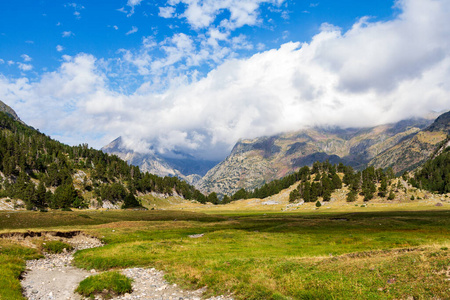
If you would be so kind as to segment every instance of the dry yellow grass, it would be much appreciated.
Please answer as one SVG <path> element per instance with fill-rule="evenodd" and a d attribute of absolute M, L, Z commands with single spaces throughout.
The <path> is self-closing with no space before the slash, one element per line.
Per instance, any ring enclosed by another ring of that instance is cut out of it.
<path fill-rule="evenodd" d="M 348 191 L 346 187 L 333 193 L 331 202 L 324 202 L 319 198 L 322 203 L 322 207 L 316 208 L 315 203 L 289 203 L 289 195 L 291 191 L 297 187 L 297 183 L 275 195 L 262 199 L 249 199 L 234 201 L 225 205 L 202 204 L 195 201 L 191 201 L 176 197 L 171 197 L 164 199 L 146 196 L 144 200 L 146 208 L 199 211 L 209 213 L 236 212 L 236 211 L 275 212 L 309 212 L 313 211 L 322 212 L 346 212 L 375 211 L 400 210 L 410 211 L 411 210 L 441 210 L 450 208 L 450 195 L 440 195 L 425 191 L 409 187 L 403 182 L 407 189 L 406 193 L 402 188 L 397 192 L 395 200 L 388 200 L 385 198 L 376 197 L 368 202 L 363 201 L 363 196 L 358 196 L 356 202 L 346 202 L 346 195 Z M 391 183 L 394 187 L 400 179 L 396 179 Z M 440 202 L 443 206 L 435 206 Z M 414 196 L 414 200 L 411 200 L 411 196 Z"/>

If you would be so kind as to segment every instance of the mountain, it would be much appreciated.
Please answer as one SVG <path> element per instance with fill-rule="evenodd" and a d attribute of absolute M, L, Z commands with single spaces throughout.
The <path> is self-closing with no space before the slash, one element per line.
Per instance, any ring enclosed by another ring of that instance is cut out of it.
<path fill-rule="evenodd" d="M 384 151 L 371 160 L 369 164 L 377 168 L 385 168 L 392 167 L 395 173 L 401 173 L 412 170 L 426 161 L 435 153 L 440 149 L 443 144 L 447 141 L 450 134 L 450 111 L 441 115 L 428 127 L 401 141 L 396 145 Z"/>
<path fill-rule="evenodd" d="M 125 147 L 122 138 L 120 137 L 101 149 L 103 152 L 116 155 L 132 165 L 138 166 L 142 171 L 151 173 L 160 176 L 174 176 L 183 179 L 189 183 L 194 184 L 200 180 L 206 173 L 209 170 L 220 161 L 213 161 L 197 159 L 187 154 L 179 152 L 172 152 L 165 155 L 154 153 L 156 152 L 141 153 L 130 150 Z"/>
<path fill-rule="evenodd" d="M 10 116 L 10 117 L 16 121 L 20 122 L 20 123 L 24 124 L 20 119 L 14 110 L 6 104 L 0 100 L 0 112 L 3 112 Z"/>
<path fill-rule="evenodd" d="M 94 204 L 101 206 L 103 202 L 123 203 L 125 207 L 140 205 L 135 196 L 153 193 L 169 195 L 178 195 L 187 199 L 195 199 L 201 202 L 205 202 L 207 198 L 192 186 L 175 177 L 168 177 L 162 178 L 152 174 L 141 172 L 138 167 L 131 166 L 117 156 L 107 154 L 101 151 L 90 148 L 85 144 L 77 146 L 69 146 L 56 141 L 18 120 L 17 116 L 12 109 L 3 104 L 0 113 L 0 198 L 8 197 L 14 201 L 22 200 L 28 209 L 34 209 L 80 207 L 86 208 Z"/>
<path fill-rule="evenodd" d="M 397 123 L 378 126 L 370 128 L 351 128 L 347 129 L 333 128 L 312 128 L 290 133 L 284 133 L 268 137 L 264 137 L 248 140 L 242 140 L 237 143 L 228 157 L 209 171 L 196 185 L 202 192 L 213 192 L 231 195 L 241 188 L 252 190 L 261 186 L 266 182 L 281 178 L 305 165 L 312 165 L 313 162 L 329 160 L 333 164 L 341 162 L 357 169 L 363 169 L 380 154 L 404 141 L 409 140 L 431 124 L 432 120 L 417 118 L 402 121 Z M 439 135 L 435 139 L 440 141 L 443 136 Z"/>

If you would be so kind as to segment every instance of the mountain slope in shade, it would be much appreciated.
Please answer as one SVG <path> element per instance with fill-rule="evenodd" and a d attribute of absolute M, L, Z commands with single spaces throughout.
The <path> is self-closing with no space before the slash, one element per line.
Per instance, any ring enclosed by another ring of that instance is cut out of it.
<path fill-rule="evenodd" d="M 316 128 L 248 140 L 242 140 L 237 143 L 228 157 L 222 162 L 209 171 L 195 186 L 205 192 L 214 192 L 222 194 L 232 194 L 242 188 L 250 190 L 272 180 L 281 178 L 305 165 L 310 165 L 315 161 L 323 161 L 328 159 L 332 163 L 342 162 L 357 169 L 362 169 L 376 156 L 404 140 L 408 140 L 432 123 L 432 120 L 424 119 L 409 119 L 397 123 L 362 129 Z"/>
<path fill-rule="evenodd" d="M 395 173 L 402 173 L 413 169 L 422 164 L 426 161 L 447 141 L 450 134 L 450 111 L 439 116 L 430 126 L 407 139 L 402 141 L 396 145 L 384 151 L 371 160 L 370 164 L 377 168 L 385 168 L 392 167 Z"/>
<path fill-rule="evenodd" d="M 165 157 L 155 153 L 140 153 L 127 149 L 123 144 L 122 138 L 120 137 L 101 149 L 103 152 L 116 155 L 132 165 L 138 166 L 142 171 L 151 173 L 160 176 L 178 177 L 192 184 L 196 184 L 206 172 L 219 162 L 216 161 L 211 161 L 195 159 L 196 158 L 180 153 L 175 153 L 175 155 Z"/>

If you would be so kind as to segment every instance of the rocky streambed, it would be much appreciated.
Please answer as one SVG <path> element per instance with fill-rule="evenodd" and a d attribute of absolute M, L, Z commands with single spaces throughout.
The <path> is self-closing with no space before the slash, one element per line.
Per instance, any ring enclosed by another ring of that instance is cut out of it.
<path fill-rule="evenodd" d="M 38 300 L 52 300 L 75 299 L 73 300 L 85 299 L 74 291 L 79 283 L 85 278 L 99 273 L 95 270 L 89 271 L 77 268 L 72 265 L 73 255 L 77 250 L 103 246 L 99 240 L 81 233 L 78 233 L 70 237 L 58 237 L 51 234 L 45 237 L 48 239 L 58 239 L 72 245 L 75 249 L 72 251 L 66 251 L 60 254 L 45 254 L 45 258 L 36 260 L 27 261 L 26 271 L 23 275 L 22 285 L 24 295 L 27 299 Z M 132 286 L 133 290 L 131 293 L 118 296 L 111 299 L 153 299 L 164 300 L 168 299 L 173 300 L 201 299 L 205 289 L 190 291 L 180 289 L 176 284 L 169 284 L 164 278 L 164 273 L 153 268 L 129 268 L 120 271 L 126 276 L 133 280 Z M 218 296 L 207 299 L 216 300 L 233 300 L 228 296 Z M 23 238 L 25 243 L 32 237 L 28 236 Z M 102 299 L 102 295 L 98 295 L 95 299 Z"/>

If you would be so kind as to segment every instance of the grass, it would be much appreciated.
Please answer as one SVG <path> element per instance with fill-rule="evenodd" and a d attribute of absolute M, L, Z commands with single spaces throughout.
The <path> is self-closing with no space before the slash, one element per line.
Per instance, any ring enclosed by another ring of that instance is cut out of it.
<path fill-rule="evenodd" d="M 211 294 L 234 292 L 237 299 L 381 299 L 416 297 L 421 300 L 437 295 L 445 299 L 449 286 L 446 276 L 436 275 L 450 265 L 449 251 L 443 249 L 449 246 L 450 220 L 448 211 L 436 212 L 385 212 L 329 215 L 269 214 L 236 215 L 227 221 L 202 223 L 192 221 L 170 222 L 116 223 L 105 226 L 98 226 L 94 229 L 103 236 L 107 246 L 78 252 L 75 259 L 77 265 L 87 269 L 92 268 L 104 270 L 137 266 L 152 266 L 167 271 L 167 279 L 192 288 L 208 286 Z M 189 234 L 205 233 L 202 238 L 189 238 Z"/>
<path fill-rule="evenodd" d="M 72 246 L 66 243 L 59 241 L 42 241 L 39 246 L 40 250 L 49 253 L 53 254 L 62 253 L 64 250 L 69 251 L 73 250 Z"/>
<path fill-rule="evenodd" d="M 75 255 L 75 264 L 86 269 L 108 270 L 130 267 L 153 267 L 166 271 L 166 279 L 187 288 L 208 287 L 208 294 L 233 293 L 236 299 L 406 299 L 410 297 L 417 299 L 446 299 L 450 292 L 449 272 L 450 262 L 450 211 L 440 209 L 432 211 L 377 211 L 334 213 L 319 210 L 306 213 L 256 212 L 247 213 L 231 212 L 223 216 L 183 212 L 145 211 L 83 212 L 81 218 L 78 212 L 69 213 L 78 220 L 78 225 L 68 225 L 68 213 L 62 212 L 35 214 L 42 217 L 39 221 L 33 214 L 21 213 L 37 229 L 84 230 L 102 238 L 107 246 L 79 251 Z M 9 225 L 0 219 L 4 231 L 10 231 Z M 205 234 L 197 238 L 188 237 L 196 234 Z M 57 226 L 57 220 L 61 220 L 63 226 Z M 12 227 L 18 226 L 12 218 Z"/>
<path fill-rule="evenodd" d="M 4 239 L 0 239 L 0 299 L 23 299 L 21 286 L 19 278 L 25 267 L 25 260 L 36 259 L 42 257 L 37 250 L 28 248 L 14 244 Z"/>
<path fill-rule="evenodd" d="M 88 277 L 82 281 L 80 283 L 76 290 L 76 292 L 84 296 L 93 298 L 95 295 L 100 294 L 105 298 L 110 298 L 114 295 L 121 295 L 132 291 L 131 280 L 125 276 L 116 271 L 111 272 L 106 272 L 96 275 Z"/>

